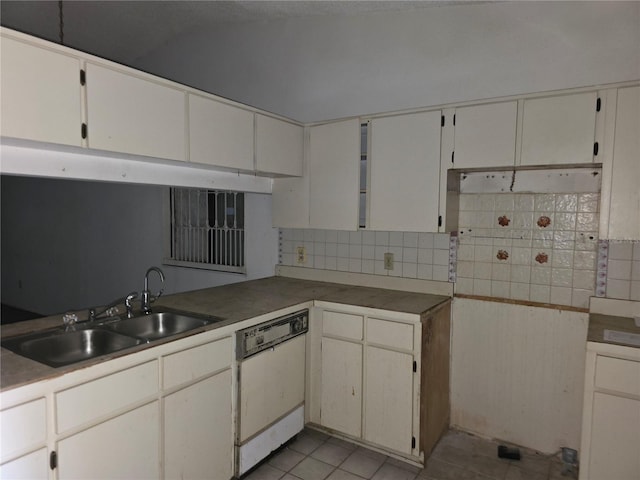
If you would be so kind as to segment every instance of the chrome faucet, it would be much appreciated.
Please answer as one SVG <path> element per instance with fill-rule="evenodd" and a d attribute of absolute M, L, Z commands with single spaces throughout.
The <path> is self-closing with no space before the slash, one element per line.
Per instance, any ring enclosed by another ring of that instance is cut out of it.
<path fill-rule="evenodd" d="M 144 288 L 141 294 L 141 308 L 145 315 L 151 313 L 151 303 L 161 296 L 163 292 L 165 278 L 164 274 L 160 268 L 153 266 L 148 269 L 145 275 L 144 282 Z M 148 280 L 149 274 L 153 271 L 157 272 L 159 276 L 162 283 L 162 286 L 159 292 L 154 296 L 152 296 L 149 290 L 148 285 Z"/>
<path fill-rule="evenodd" d="M 89 313 L 87 321 L 92 322 L 96 320 L 105 313 L 107 317 L 111 316 L 115 316 L 118 312 L 117 306 L 124 303 L 126 308 L 128 318 L 131 318 L 132 314 L 132 307 L 131 303 L 133 299 L 137 298 L 137 292 L 132 292 L 126 296 L 115 300 L 102 308 L 101 310 L 97 311 L 96 307 L 89 309 Z"/>

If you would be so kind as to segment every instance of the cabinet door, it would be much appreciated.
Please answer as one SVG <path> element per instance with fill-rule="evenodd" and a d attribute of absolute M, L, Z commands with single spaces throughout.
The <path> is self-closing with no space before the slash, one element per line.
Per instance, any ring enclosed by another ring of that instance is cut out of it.
<path fill-rule="evenodd" d="M 593 400 L 593 413 L 591 431 L 591 445 L 589 453 L 589 478 L 594 480 L 601 479 L 631 480 L 640 478 L 640 458 L 638 451 L 640 444 L 640 400 L 595 392 Z"/>
<path fill-rule="evenodd" d="M 597 92 L 592 92 L 561 96 L 530 99 L 524 101 L 523 125 L 521 155 L 521 165 L 534 165 L 588 163 L 593 162 L 593 153 L 595 133 Z"/>
<path fill-rule="evenodd" d="M 509 167 L 515 164 L 515 150 L 517 115 L 517 101 L 506 102 L 457 108 L 455 112 L 455 152 L 453 168 Z"/>
<path fill-rule="evenodd" d="M 157 479 L 160 475 L 160 429 L 159 402 L 156 401 L 106 421 L 58 442 L 58 479 L 86 479 L 95 477 L 114 479 Z"/>
<path fill-rule="evenodd" d="M 80 64 L 78 59 L 3 37 L 1 43 L 1 59 L 0 78 L 2 91 L 0 132 L 2 136 L 77 146 L 81 146 L 81 101 Z"/>
<path fill-rule="evenodd" d="M 370 176 L 370 210 L 368 227 L 373 230 L 383 230 L 425 232 L 436 232 L 438 228 L 440 169 L 440 152 L 441 112 L 430 112 L 374 119 L 371 123 L 371 150 L 369 154 Z"/>
<path fill-rule="evenodd" d="M 260 114 L 256 114 L 256 169 L 261 172 L 301 177 L 302 173 L 304 146 L 303 148 L 304 132 L 303 127 L 286 122 Z"/>
<path fill-rule="evenodd" d="M 409 354 L 368 346 L 366 350 L 366 357 L 364 429 L 364 439 L 371 442 L 402 453 L 410 454 L 412 450 L 413 394 L 413 357 Z"/>
<path fill-rule="evenodd" d="M 208 98 L 189 94 L 189 135 L 190 157 L 191 162 L 199 163 L 242 170 L 254 170 L 254 113 L 246 110 Z"/>
<path fill-rule="evenodd" d="M 88 63 L 86 84 L 87 94 L 88 146 L 97 149 L 176 160 L 185 160 L 185 95 L 182 91 L 145 79 L 97 65 Z"/>
<path fill-rule="evenodd" d="M 309 219 L 311 228 L 325 229 L 358 230 L 360 143 L 360 124 L 357 118 L 318 126 L 310 127 L 309 160 Z"/>
<path fill-rule="evenodd" d="M 4 479 L 19 480 L 47 480 L 49 476 L 49 465 L 46 448 L 43 448 L 1 465 L 0 466 L 0 478 Z"/>
<path fill-rule="evenodd" d="M 360 439 L 362 432 L 362 345 L 354 343 L 322 337 L 321 408 L 321 425 Z"/>
<path fill-rule="evenodd" d="M 233 474 L 233 432 L 231 371 L 227 370 L 167 396 L 164 400 L 164 433 L 165 479 L 196 479 L 213 478 L 223 480 L 231 478 Z"/>
<path fill-rule="evenodd" d="M 640 240 L 640 87 L 631 87 L 618 89 L 613 156 L 610 183 L 610 198 L 609 211 L 602 214 L 608 216 L 608 231 L 603 238 L 626 240 Z M 603 182 L 608 181 L 604 177 Z"/>

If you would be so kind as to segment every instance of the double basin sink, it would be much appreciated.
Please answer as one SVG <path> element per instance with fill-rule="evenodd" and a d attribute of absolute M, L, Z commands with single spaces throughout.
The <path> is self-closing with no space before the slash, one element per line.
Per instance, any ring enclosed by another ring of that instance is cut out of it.
<path fill-rule="evenodd" d="M 104 320 L 77 324 L 70 328 L 60 328 L 8 338 L 1 342 L 1 346 L 18 354 L 53 367 L 60 367 L 112 353 L 142 344 L 166 338 L 196 329 L 223 320 L 220 318 L 166 310 L 130 318 L 112 317 Z"/>

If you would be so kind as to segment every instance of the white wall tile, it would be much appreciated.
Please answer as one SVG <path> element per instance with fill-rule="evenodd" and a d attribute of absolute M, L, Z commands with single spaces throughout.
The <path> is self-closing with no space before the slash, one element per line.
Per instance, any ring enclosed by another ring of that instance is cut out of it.
<path fill-rule="evenodd" d="M 550 286 L 546 285 L 538 285 L 532 284 L 530 287 L 530 300 L 535 302 L 548 303 L 550 302 Z"/>
<path fill-rule="evenodd" d="M 419 235 L 417 232 L 404 232 L 403 239 L 403 246 L 405 247 L 416 248 L 418 247 L 418 243 Z"/>
<path fill-rule="evenodd" d="M 337 270 L 340 271 L 349 271 L 349 258 L 344 258 L 338 257 L 337 260 Z"/>
<path fill-rule="evenodd" d="M 436 265 L 449 265 L 449 250 L 435 249 L 433 251 L 433 264 Z"/>
<path fill-rule="evenodd" d="M 535 194 L 534 199 L 534 207 L 536 212 L 551 212 L 555 211 L 555 199 L 553 194 Z"/>
<path fill-rule="evenodd" d="M 557 268 L 573 268 L 573 250 L 556 250 L 554 249 L 551 263 L 552 267 Z"/>
<path fill-rule="evenodd" d="M 376 247 L 372 245 L 363 245 L 362 248 L 362 258 L 365 259 L 371 260 L 375 259 L 375 249 Z"/>
<path fill-rule="evenodd" d="M 394 232 L 389 232 L 389 245 L 392 246 L 398 246 L 402 247 L 403 245 L 403 232 L 399 232 L 393 231 Z"/>
<path fill-rule="evenodd" d="M 580 308 L 589 308 L 589 300 L 590 296 L 593 296 L 593 290 L 579 289 L 573 289 L 572 294 L 572 306 Z"/>
<path fill-rule="evenodd" d="M 449 278 L 449 271 L 448 266 L 433 265 L 433 280 L 447 282 Z"/>
<path fill-rule="evenodd" d="M 417 277 L 420 279 L 430 280 L 433 279 L 433 265 L 431 264 L 418 264 L 417 269 Z"/>
<path fill-rule="evenodd" d="M 338 231 L 334 230 L 326 230 L 325 233 L 325 240 L 328 244 L 330 242 L 337 243 L 338 241 Z"/>
<path fill-rule="evenodd" d="M 608 279 L 606 287 L 606 296 L 610 298 L 625 299 L 630 299 L 631 282 L 627 280 Z"/>
<path fill-rule="evenodd" d="M 314 242 L 325 242 L 326 240 L 326 230 L 319 229 L 315 229 L 317 230 L 314 230 Z"/>
<path fill-rule="evenodd" d="M 632 264 L 634 262 L 622 260 L 614 260 L 610 257 L 608 261 L 608 265 L 607 269 L 608 273 L 607 275 L 609 279 L 627 280 L 631 280 Z"/>
<path fill-rule="evenodd" d="M 597 231 L 599 226 L 598 224 L 599 220 L 599 217 L 597 213 L 578 213 L 576 222 L 576 229 L 583 232 L 590 231 Z"/>
<path fill-rule="evenodd" d="M 631 242 L 625 242 L 609 241 L 609 259 L 622 260 L 630 260 L 633 258 L 633 254 L 634 244 Z"/>
<path fill-rule="evenodd" d="M 337 257 L 333 256 L 328 256 L 326 257 L 325 258 L 325 268 L 328 270 L 337 270 Z"/>
<path fill-rule="evenodd" d="M 402 252 L 402 262 L 405 263 L 412 263 L 416 265 L 417 265 L 418 261 L 418 248 L 403 247 Z"/>
<path fill-rule="evenodd" d="M 507 282 L 510 280 L 511 272 L 511 265 L 503 264 L 492 264 L 492 270 L 491 279 L 495 281 L 500 281 Z"/>
<path fill-rule="evenodd" d="M 531 267 L 528 265 L 512 265 L 511 269 L 511 273 L 510 280 L 512 282 L 529 284 L 531 279 Z"/>
<path fill-rule="evenodd" d="M 369 231 L 366 230 L 362 231 L 362 244 L 365 245 L 375 245 L 376 232 L 374 231 Z"/>
<path fill-rule="evenodd" d="M 555 204 L 555 210 L 559 212 L 576 212 L 578 205 L 578 194 L 557 194 Z"/>
<path fill-rule="evenodd" d="M 404 263 L 403 261 L 402 266 L 402 276 L 406 278 L 417 278 L 417 267 L 418 267 L 417 263 Z"/>
<path fill-rule="evenodd" d="M 444 249 L 448 250 L 449 248 L 450 236 L 449 234 L 434 234 L 434 248 L 437 249 Z"/>
<path fill-rule="evenodd" d="M 599 203 L 600 195 L 596 193 L 584 193 L 578 195 L 578 212 L 588 212 L 595 213 L 599 211 Z"/>
<path fill-rule="evenodd" d="M 374 263 L 374 274 L 388 276 L 388 272 L 389 271 L 384 268 L 384 261 L 375 260 Z"/>
<path fill-rule="evenodd" d="M 491 279 L 492 271 L 492 263 L 484 262 L 475 262 L 473 274 L 473 278 L 478 279 Z"/>
<path fill-rule="evenodd" d="M 552 268 L 551 281 L 551 286 L 568 287 L 572 287 L 573 283 L 573 270 L 568 268 Z"/>
<path fill-rule="evenodd" d="M 344 231 L 340 230 L 339 232 L 338 230 L 337 242 L 340 244 L 349 244 L 350 232 L 348 231 Z"/>
<path fill-rule="evenodd" d="M 459 276 L 455 285 L 455 292 L 459 294 L 466 294 L 470 295 L 473 294 L 473 279 L 469 278 L 461 278 Z"/>
<path fill-rule="evenodd" d="M 304 229 L 303 234 L 303 240 L 306 242 L 313 242 L 315 234 L 315 230 L 311 229 Z"/>
<path fill-rule="evenodd" d="M 576 227 L 576 223 L 577 215 L 576 213 L 555 213 L 555 223 L 553 227 L 556 230 L 569 230 L 573 231 Z"/>
<path fill-rule="evenodd" d="M 362 257 L 362 246 L 359 244 L 350 244 L 349 247 L 349 258 L 361 259 Z"/>
<path fill-rule="evenodd" d="M 456 268 L 456 271 L 458 278 L 473 278 L 474 262 L 468 261 L 462 261 L 458 260 Z"/>
<path fill-rule="evenodd" d="M 632 281 L 631 284 L 630 300 L 639 301 L 640 301 L 640 281 Z"/>
<path fill-rule="evenodd" d="M 520 194 L 515 196 L 514 207 L 514 211 L 523 212 L 534 212 L 534 194 Z"/>
<path fill-rule="evenodd" d="M 491 296 L 501 298 L 509 298 L 510 292 L 510 282 L 506 281 L 491 281 Z"/>
<path fill-rule="evenodd" d="M 632 264 L 632 270 L 631 279 L 635 281 L 640 281 L 640 261 L 633 261 Z"/>
<path fill-rule="evenodd" d="M 510 285 L 510 291 L 509 298 L 519 300 L 529 300 L 530 296 L 530 283 L 523 283 L 511 282 Z"/>
<path fill-rule="evenodd" d="M 363 259 L 362 262 L 362 273 L 370 274 L 374 274 L 374 260 L 372 259 Z"/>
<path fill-rule="evenodd" d="M 554 304 L 565 305 L 571 305 L 572 290 L 571 288 L 556 286 L 552 286 L 551 289 L 550 299 L 550 303 Z"/>
<path fill-rule="evenodd" d="M 313 254 L 317 256 L 325 256 L 326 254 L 326 243 L 314 242 L 313 247 Z"/>
<path fill-rule="evenodd" d="M 361 273 L 362 269 L 362 260 L 357 258 L 350 258 L 349 261 L 348 271 L 351 272 L 357 273 Z"/>
<path fill-rule="evenodd" d="M 588 289 L 593 292 L 595 285 L 595 271 L 573 270 L 573 288 L 582 289 Z"/>
<path fill-rule="evenodd" d="M 491 296 L 491 280 L 478 279 L 474 279 L 473 288 L 473 295 L 487 296 Z"/>
<path fill-rule="evenodd" d="M 349 244 L 354 245 L 362 245 L 362 231 L 357 231 L 353 232 L 349 232 Z"/>
<path fill-rule="evenodd" d="M 349 245 L 347 244 L 338 243 L 337 246 L 337 257 L 340 258 L 349 258 Z"/>
<path fill-rule="evenodd" d="M 329 256 L 337 257 L 337 246 L 338 244 L 333 242 L 329 242 L 325 244 L 325 253 L 328 257 Z"/>
<path fill-rule="evenodd" d="M 539 285 L 551 285 L 551 268 L 547 266 L 541 266 L 533 265 L 531 272 L 531 283 Z"/>
<path fill-rule="evenodd" d="M 640 261 L 640 241 L 636 241 L 638 242 L 634 242 L 633 251 L 633 260 L 635 260 Z"/>
<path fill-rule="evenodd" d="M 418 251 L 418 263 L 421 264 L 433 264 L 433 254 L 434 250 L 432 249 L 427 249 L 419 248 Z"/>
<path fill-rule="evenodd" d="M 314 268 L 321 269 L 326 269 L 326 256 L 322 255 L 324 256 L 314 256 Z"/>
<path fill-rule="evenodd" d="M 475 254 L 474 259 L 478 262 L 493 262 L 493 250 L 492 246 L 478 245 L 475 248 Z"/>
<path fill-rule="evenodd" d="M 293 229 L 281 229 L 280 231 L 280 235 L 282 240 L 292 241 L 294 237 L 293 234 Z"/>
<path fill-rule="evenodd" d="M 388 246 L 389 244 L 389 232 L 385 231 L 376 231 L 375 234 L 375 245 L 378 246 Z"/>
<path fill-rule="evenodd" d="M 595 270 L 596 266 L 597 254 L 595 251 L 575 251 L 574 256 L 574 268 L 582 270 Z"/>
<path fill-rule="evenodd" d="M 430 249 L 434 248 L 434 235 L 436 234 L 430 233 L 419 233 L 418 238 L 418 248 L 425 249 Z"/>

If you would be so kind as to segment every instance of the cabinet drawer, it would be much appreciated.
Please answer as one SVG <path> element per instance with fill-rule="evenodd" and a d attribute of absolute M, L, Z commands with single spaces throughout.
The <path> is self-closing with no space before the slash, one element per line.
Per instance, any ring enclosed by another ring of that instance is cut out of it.
<path fill-rule="evenodd" d="M 57 409 L 57 429 L 59 433 L 93 420 L 139 401 L 158 392 L 158 364 L 156 360 L 94 380 L 85 384 L 62 391 L 55 394 Z"/>
<path fill-rule="evenodd" d="M 595 387 L 640 396 L 640 362 L 631 360 L 621 359 L 598 355 L 596 363 Z"/>
<path fill-rule="evenodd" d="M 3 410 L 0 414 L 1 446 L 0 461 L 4 461 L 26 449 L 44 443 L 46 439 L 46 403 L 44 397 L 24 404 Z"/>
<path fill-rule="evenodd" d="M 232 359 L 232 340 L 230 336 L 216 341 L 195 347 L 163 357 L 163 388 L 170 388 L 196 379 L 219 370 L 230 366 Z"/>
<path fill-rule="evenodd" d="M 413 336 L 414 334 L 413 325 L 402 323 L 370 318 L 367 324 L 367 342 L 405 350 L 413 350 Z"/>
<path fill-rule="evenodd" d="M 355 340 L 363 340 L 363 316 L 335 312 L 325 311 L 323 314 L 323 335 L 332 335 Z"/>

